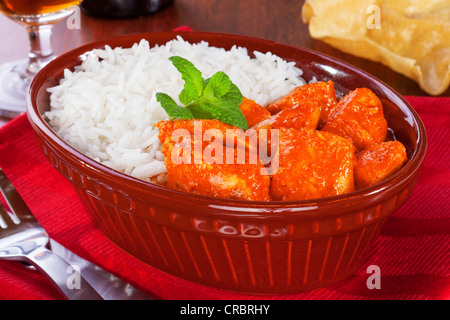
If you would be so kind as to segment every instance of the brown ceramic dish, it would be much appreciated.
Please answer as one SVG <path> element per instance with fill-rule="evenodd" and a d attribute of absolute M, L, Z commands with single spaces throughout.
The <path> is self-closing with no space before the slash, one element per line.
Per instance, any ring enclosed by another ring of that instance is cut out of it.
<path fill-rule="evenodd" d="M 80 63 L 79 56 L 94 48 L 101 48 L 105 45 L 128 47 L 142 38 L 148 39 L 151 45 L 166 43 L 180 33 L 160 32 L 125 36 L 86 45 L 60 56 L 46 66 L 32 81 L 28 98 L 28 116 L 41 149 L 50 162 L 71 182 L 98 227 L 115 243 L 127 252 L 154 267 L 184 279 L 211 286 L 235 291 L 257 293 L 294 293 L 330 285 L 355 273 L 365 261 L 366 254 L 388 216 L 402 205 L 412 192 L 425 155 L 427 143 L 425 128 L 417 114 L 402 97 L 385 84 L 368 74 L 333 58 L 305 49 L 242 36 L 195 32 L 183 32 L 182 37 L 190 42 L 207 41 L 212 45 L 228 49 L 235 45 L 247 47 L 250 51 L 271 52 L 297 64 L 304 72 L 305 80 L 315 76 L 320 80 L 333 80 L 337 93 L 342 95 L 358 87 L 366 87 L 375 92 L 383 103 L 385 115 L 394 134 L 407 148 L 408 162 L 399 172 L 375 186 L 344 195 L 308 201 L 286 202 L 258 202 L 223 200 L 182 193 L 138 180 L 108 168 L 88 158 L 71 147 L 55 134 L 41 115 L 49 108 L 49 96 L 46 89 L 57 84 L 65 68 L 71 68 Z"/>

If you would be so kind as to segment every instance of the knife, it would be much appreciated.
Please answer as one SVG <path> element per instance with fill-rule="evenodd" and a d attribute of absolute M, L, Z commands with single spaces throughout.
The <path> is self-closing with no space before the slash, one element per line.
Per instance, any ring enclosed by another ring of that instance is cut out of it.
<path fill-rule="evenodd" d="M 51 250 L 65 260 L 71 265 L 78 268 L 77 269 L 89 284 L 106 300 L 155 300 L 155 299 L 128 283 L 124 281 L 98 266 L 93 264 L 72 252 L 56 241 L 51 238 L 49 244 Z"/>

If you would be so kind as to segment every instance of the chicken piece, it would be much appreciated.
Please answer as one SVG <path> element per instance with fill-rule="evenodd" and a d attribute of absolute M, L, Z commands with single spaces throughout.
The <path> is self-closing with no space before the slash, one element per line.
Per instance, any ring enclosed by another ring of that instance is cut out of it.
<path fill-rule="evenodd" d="M 243 97 L 243 101 L 239 107 L 241 111 L 244 115 L 248 123 L 249 127 L 251 127 L 260 122 L 270 117 L 271 113 L 265 108 L 258 104 L 254 101 L 245 97 Z"/>
<path fill-rule="evenodd" d="M 354 148 L 350 141 L 333 134 L 310 129 L 304 129 L 300 130 L 280 128 L 279 135 L 279 167 L 277 172 L 272 176 L 271 191 L 272 200 L 280 200 L 284 201 L 313 199 L 342 194 L 354 191 L 354 167 L 355 159 Z"/>
<path fill-rule="evenodd" d="M 204 139 L 208 140 L 210 136 L 223 141 L 223 144 L 231 147 L 235 146 L 246 149 L 250 152 L 257 152 L 257 146 L 242 129 L 227 124 L 221 121 L 213 119 L 209 120 L 205 119 L 201 120 L 192 119 L 192 120 L 161 121 L 155 125 L 159 130 L 159 140 L 163 143 L 175 133 L 183 134 L 183 132 L 188 133 L 197 139 L 203 140 Z"/>
<path fill-rule="evenodd" d="M 204 136 L 206 128 L 211 129 L 212 122 L 208 122 L 203 128 L 202 137 L 196 137 L 188 132 L 193 128 L 195 120 L 179 120 L 175 121 L 164 121 L 157 124 L 160 129 L 160 139 L 163 145 L 162 152 L 165 157 L 165 163 L 167 171 L 167 186 L 180 191 L 219 198 L 261 201 L 269 201 L 270 177 L 256 153 L 250 153 L 247 148 L 227 147 L 220 139 L 209 141 Z M 179 135 L 173 134 L 175 129 L 186 129 L 185 134 Z"/>
<path fill-rule="evenodd" d="M 289 128 L 297 129 L 299 130 L 305 128 L 312 129 L 316 129 L 318 125 L 320 114 L 320 110 L 318 107 L 311 104 L 299 104 L 290 108 L 284 109 L 250 128 L 247 132 L 250 137 L 253 133 L 257 137 L 258 147 L 261 147 L 263 143 L 267 143 L 264 150 L 268 150 L 268 155 L 272 154 L 269 150 L 271 150 L 272 146 L 271 140 L 273 135 L 277 139 L 277 133 L 272 129 Z"/>
<path fill-rule="evenodd" d="M 386 139 L 388 130 L 387 123 L 384 117 L 382 103 L 372 91 L 366 88 L 358 88 L 344 96 L 330 114 L 328 120 L 321 130 L 333 133 L 351 140 L 358 152 L 382 142 Z"/>
<path fill-rule="evenodd" d="M 282 110 L 252 127 L 252 129 L 256 130 L 261 129 L 278 129 L 282 127 L 287 128 L 301 129 L 303 128 L 316 129 L 318 125 L 320 114 L 320 109 L 316 106 L 312 104 L 299 104 L 290 108 Z"/>
<path fill-rule="evenodd" d="M 319 108 L 320 112 L 320 121 L 319 125 L 325 123 L 331 110 L 337 105 L 337 101 L 333 81 L 326 82 L 315 82 L 296 87 L 291 90 L 289 94 L 279 99 L 267 107 L 267 108 L 273 115 L 285 109 L 291 108 L 297 105 L 308 105 Z"/>
<path fill-rule="evenodd" d="M 398 141 L 386 141 L 369 148 L 355 155 L 357 159 L 355 167 L 355 184 L 357 188 L 362 188 L 374 185 L 390 176 L 399 170 L 407 160 L 406 149 L 402 143 Z"/>

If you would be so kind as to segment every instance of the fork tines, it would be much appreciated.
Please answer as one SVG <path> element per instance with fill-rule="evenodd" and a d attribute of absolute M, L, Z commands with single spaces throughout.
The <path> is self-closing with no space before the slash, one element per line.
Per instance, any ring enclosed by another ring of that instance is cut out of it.
<path fill-rule="evenodd" d="M 12 225 L 20 223 L 20 221 L 18 217 L 4 206 L 1 202 L 0 205 L 0 227 L 6 228 L 7 226 L 12 224 Z"/>
<path fill-rule="evenodd" d="M 10 219 L 16 224 L 19 222 L 30 221 L 34 221 L 35 219 L 30 210 L 20 195 L 5 174 L 1 167 L 0 169 L 0 190 L 4 197 L 12 213 L 13 214 L 9 214 L 4 207 L 1 216 L 5 223 Z M 4 210 L 7 213 L 3 213 Z"/>

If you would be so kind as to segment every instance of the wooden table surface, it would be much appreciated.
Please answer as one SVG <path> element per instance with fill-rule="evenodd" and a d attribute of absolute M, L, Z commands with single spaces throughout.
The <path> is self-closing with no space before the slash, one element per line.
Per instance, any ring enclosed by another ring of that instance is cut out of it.
<path fill-rule="evenodd" d="M 200 0 L 175 0 L 172 4 L 157 13 L 137 18 L 123 19 L 108 19 L 92 17 L 81 13 L 81 29 L 68 29 L 65 20 L 55 25 L 53 37 L 53 46 L 55 54 L 60 54 L 83 44 L 93 41 L 130 33 L 170 30 L 182 25 L 189 26 L 195 30 L 202 31 L 238 34 L 273 40 L 282 43 L 309 48 L 330 55 L 347 62 L 372 74 L 385 82 L 404 95 L 427 95 L 415 82 L 403 76 L 380 64 L 344 53 L 322 42 L 311 38 L 308 31 L 308 25 L 304 24 L 301 17 L 301 10 L 304 0 L 299 1 L 291 0 Z M 3 44 L 0 48 L 0 63 L 27 57 L 28 41 L 25 29 L 16 23 L 0 15 L 0 38 Z M 449 88 L 442 96 L 450 96 Z"/>

